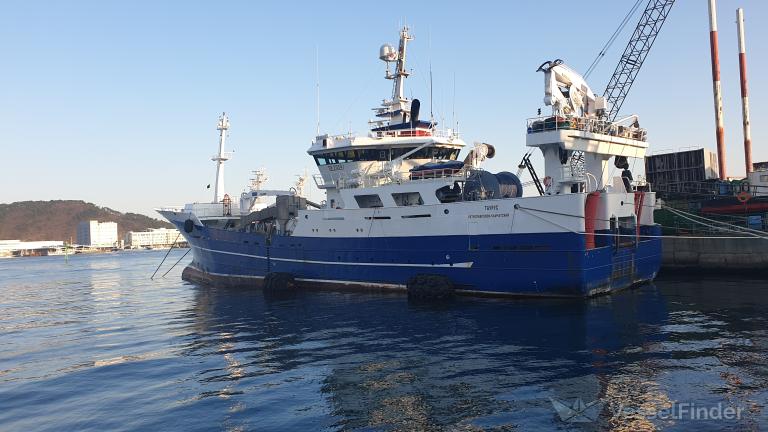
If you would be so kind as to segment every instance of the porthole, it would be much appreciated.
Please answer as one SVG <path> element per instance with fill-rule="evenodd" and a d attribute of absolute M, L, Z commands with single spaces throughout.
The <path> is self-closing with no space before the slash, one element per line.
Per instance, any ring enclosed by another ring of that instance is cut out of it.
<path fill-rule="evenodd" d="M 444 209 L 444 214 L 447 214 L 445 215 L 449 214 L 449 210 L 448 209 Z"/>

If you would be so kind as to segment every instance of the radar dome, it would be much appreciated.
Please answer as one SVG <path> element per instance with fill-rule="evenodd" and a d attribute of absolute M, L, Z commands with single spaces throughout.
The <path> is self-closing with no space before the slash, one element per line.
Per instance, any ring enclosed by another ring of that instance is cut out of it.
<path fill-rule="evenodd" d="M 383 61 L 388 62 L 397 61 L 397 53 L 392 46 L 388 44 L 383 44 L 380 49 L 380 54 L 379 58 Z"/>

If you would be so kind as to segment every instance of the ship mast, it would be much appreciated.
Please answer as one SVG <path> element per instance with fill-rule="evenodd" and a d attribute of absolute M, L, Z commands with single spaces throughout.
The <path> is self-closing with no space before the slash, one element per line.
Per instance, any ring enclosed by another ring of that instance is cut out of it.
<path fill-rule="evenodd" d="M 224 170 L 223 163 L 230 159 L 230 153 L 225 153 L 224 148 L 227 132 L 229 128 L 229 121 L 226 113 L 222 113 L 218 120 L 217 129 L 220 133 L 219 148 L 218 155 L 215 155 L 210 159 L 215 162 L 217 166 L 216 173 L 216 181 L 214 191 L 214 203 L 222 202 L 225 193 L 224 188 Z"/>
<path fill-rule="evenodd" d="M 397 103 L 401 103 L 405 101 L 404 94 L 404 81 L 409 75 L 405 68 L 407 42 L 413 39 L 408 32 L 408 27 L 404 26 L 400 33 L 400 38 L 396 65 L 394 74 L 390 74 L 388 69 L 386 79 L 394 79 L 393 102 Z"/>
<path fill-rule="evenodd" d="M 380 53 L 379 58 L 387 64 L 385 78 L 389 80 L 393 80 L 392 100 L 384 100 L 380 108 L 375 108 L 376 116 L 385 120 L 381 120 L 371 121 L 371 123 L 380 126 L 388 121 L 391 124 L 406 123 L 410 110 L 409 100 L 404 96 L 405 80 L 410 74 L 406 69 L 405 63 L 406 55 L 407 42 L 414 38 L 410 35 L 407 26 L 404 26 L 400 32 L 400 38 L 398 50 L 388 44 L 384 44 L 380 49 Z M 395 63 L 394 71 L 390 71 L 390 63 Z"/>

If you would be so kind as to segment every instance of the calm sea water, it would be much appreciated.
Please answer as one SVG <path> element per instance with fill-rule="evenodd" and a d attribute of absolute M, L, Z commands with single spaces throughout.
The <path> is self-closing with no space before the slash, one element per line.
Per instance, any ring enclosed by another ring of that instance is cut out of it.
<path fill-rule="evenodd" d="M 138 252 L 103 255 L 0 260 L 0 431 L 155 430 L 387 430 L 751 430 L 768 429 L 768 285 L 767 281 L 665 276 L 653 285 L 590 301 L 535 300 L 515 301 L 464 299 L 441 305 L 412 304 L 403 296 L 304 291 L 286 298 L 265 297 L 261 291 L 197 287 L 180 280 L 181 265 L 162 280 L 148 280 L 165 252 Z M 174 262 L 182 252 L 173 252 L 168 262 Z"/>

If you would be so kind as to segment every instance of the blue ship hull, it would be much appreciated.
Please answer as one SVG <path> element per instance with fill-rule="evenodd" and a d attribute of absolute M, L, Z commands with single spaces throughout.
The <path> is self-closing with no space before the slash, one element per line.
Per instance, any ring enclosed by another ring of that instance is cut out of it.
<path fill-rule="evenodd" d="M 404 289 L 408 279 L 420 274 L 443 275 L 451 280 L 459 292 L 482 295 L 554 296 L 587 297 L 622 289 L 654 278 L 659 271 L 661 260 L 661 231 L 659 226 L 642 226 L 639 239 L 632 235 L 617 237 L 604 232 L 596 235 L 596 248 L 587 251 L 583 233 L 555 233 L 422 237 L 329 238 L 282 236 L 276 235 L 269 239 L 263 234 L 218 229 L 197 225 L 191 233 L 184 232 L 183 224 L 176 224 L 193 249 L 194 258 L 189 270 L 196 275 L 193 279 L 218 280 L 259 285 L 264 276 L 272 272 L 291 273 L 299 283 L 310 286 L 326 285 L 379 287 Z"/>

